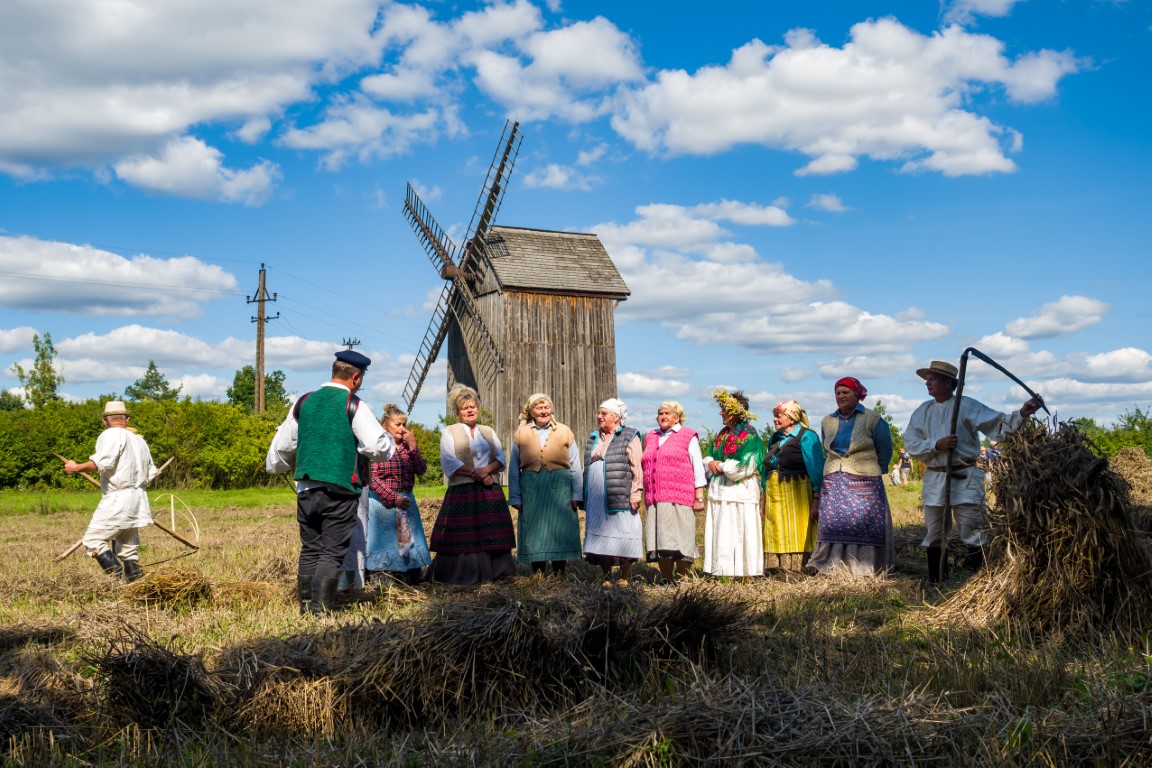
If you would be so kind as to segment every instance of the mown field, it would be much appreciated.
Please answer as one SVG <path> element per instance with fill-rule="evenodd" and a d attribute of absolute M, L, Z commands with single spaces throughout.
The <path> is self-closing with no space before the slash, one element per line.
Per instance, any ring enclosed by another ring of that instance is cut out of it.
<path fill-rule="evenodd" d="M 897 531 L 898 569 L 887 579 L 776 577 L 737 583 L 696 577 L 675 590 L 654 586 L 655 570 L 639 566 L 633 587 L 602 592 L 598 571 L 580 564 L 564 582 L 529 575 L 477 589 L 393 586 L 350 597 L 334 619 L 301 619 L 292 598 L 297 540 L 290 490 L 177 494 L 200 522 L 202 549 L 193 553 L 152 527 L 143 536 L 148 576 L 131 587 L 114 585 L 81 553 L 53 561 L 82 534 L 97 494 L 0 495 L 0 731 L 5 765 L 341 765 L 940 765 L 1152 765 L 1152 640 L 1144 636 L 1028 637 L 970 624 L 938 609 L 968 578 L 961 571 L 939 589 L 926 584 L 917 486 L 889 488 Z M 429 532 L 438 501 L 432 493 L 421 502 Z M 155 505 L 158 520 L 170 524 L 170 499 Z M 188 521 L 176 513 L 176 530 L 189 534 Z"/>

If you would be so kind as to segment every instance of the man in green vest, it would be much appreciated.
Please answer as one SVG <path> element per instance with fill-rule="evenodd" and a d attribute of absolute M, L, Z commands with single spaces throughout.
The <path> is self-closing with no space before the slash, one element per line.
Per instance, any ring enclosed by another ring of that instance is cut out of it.
<path fill-rule="evenodd" d="M 370 481 L 358 457 L 362 456 L 370 462 L 384 462 L 391 456 L 395 446 L 392 436 L 378 423 L 370 408 L 357 397 L 371 359 L 351 349 L 336 353 L 330 381 L 299 398 L 276 433 L 267 454 L 266 467 L 270 474 L 293 471 L 298 495 L 297 515 L 301 542 L 297 589 L 301 613 L 323 614 L 334 609 L 339 567 L 345 556 L 356 524 L 360 490 Z"/>

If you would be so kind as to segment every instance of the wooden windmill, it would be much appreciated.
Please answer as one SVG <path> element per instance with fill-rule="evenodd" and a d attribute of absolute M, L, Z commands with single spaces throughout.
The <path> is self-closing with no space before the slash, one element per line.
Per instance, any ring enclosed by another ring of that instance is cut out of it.
<path fill-rule="evenodd" d="M 476 388 L 483 406 L 495 415 L 495 427 L 507 451 L 523 400 L 540 390 L 552 396 L 559 418 L 581 435 L 594 428 L 596 408 L 602 400 L 616 395 L 616 359 L 614 336 L 614 309 L 630 292 L 596 235 L 494 226 L 523 137 L 516 123 L 508 120 L 490 166 L 460 253 L 409 185 L 403 211 L 441 278 L 446 281 L 404 389 L 404 399 L 410 411 L 445 341 L 448 347 L 448 389 L 459 382 Z"/>

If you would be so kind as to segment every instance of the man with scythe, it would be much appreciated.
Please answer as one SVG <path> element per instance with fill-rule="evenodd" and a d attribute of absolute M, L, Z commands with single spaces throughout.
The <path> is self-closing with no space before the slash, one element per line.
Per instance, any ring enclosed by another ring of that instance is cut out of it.
<path fill-rule="evenodd" d="M 153 523 L 145 485 L 158 475 L 145 439 L 128 427 L 129 413 L 122 401 L 110 401 L 105 404 L 101 418 L 106 428 L 97 439 L 94 453 L 89 460 L 79 464 L 71 460 L 65 460 L 64 469 L 69 475 L 98 470 L 102 496 L 81 543 L 107 574 L 132 582 L 144 575 L 139 563 L 139 529 Z M 117 543 L 119 558 L 112 548 L 112 542 Z"/>
<path fill-rule="evenodd" d="M 978 570 L 984 564 L 984 548 L 987 542 L 984 485 L 984 473 L 977 465 L 981 433 L 996 439 L 1018 427 L 1044 405 L 1038 396 L 1026 401 L 1019 411 L 1009 414 L 998 412 L 969 397 L 961 397 L 956 415 L 955 393 L 959 379 L 959 371 L 953 364 L 933 360 L 928 367 L 918 369 L 917 373 L 925 382 L 930 399 L 919 406 L 913 413 L 904 435 L 905 448 L 926 465 L 922 494 L 927 533 L 922 543 L 927 551 L 930 582 L 939 582 L 947 577 L 947 544 L 954 515 L 960 530 L 960 539 L 969 549 L 963 565 L 972 570 Z M 949 499 L 945 498 L 945 487 L 950 485 Z"/>

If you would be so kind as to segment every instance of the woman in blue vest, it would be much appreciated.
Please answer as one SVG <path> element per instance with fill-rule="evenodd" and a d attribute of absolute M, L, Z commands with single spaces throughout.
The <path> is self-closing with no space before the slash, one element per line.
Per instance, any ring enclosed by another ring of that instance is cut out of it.
<path fill-rule="evenodd" d="M 515 545 L 511 516 L 498 476 L 505 467 L 505 458 L 501 444 L 492 428 L 477 423 L 479 415 L 478 395 L 474 389 L 458 384 L 449 392 L 448 405 L 457 414 L 458 422 L 445 428 L 440 445 L 440 458 L 448 488 L 432 532 L 431 549 L 437 553 L 432 565 L 432 580 L 449 584 L 472 585 L 515 575 L 516 567 L 511 551 Z"/>
<path fill-rule="evenodd" d="M 883 482 L 893 451 L 890 427 L 880 415 L 860 404 L 867 395 L 867 389 L 854 377 L 843 377 L 833 386 L 838 409 L 822 420 L 822 440 L 826 453 L 818 512 L 819 517 L 816 549 L 804 570 L 812 574 L 841 570 L 862 576 L 884 575 L 894 563 L 894 551 L 891 514 Z"/>
<path fill-rule="evenodd" d="M 627 407 L 620 399 L 612 398 L 600 404 L 597 415 L 598 429 L 589 435 L 584 454 L 584 503 L 586 522 L 584 553 L 588 562 L 601 568 L 604 578 L 603 587 L 628 586 L 632 564 L 642 555 L 642 531 L 638 508 L 643 494 L 642 453 L 638 430 L 625 426 Z M 619 577 L 612 581 L 613 568 L 619 568 Z"/>

